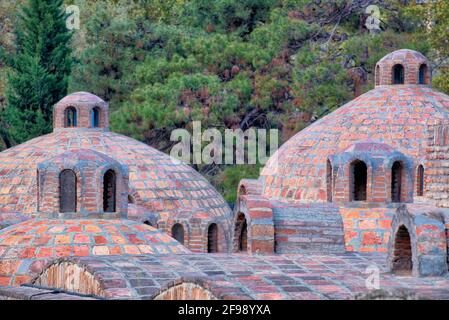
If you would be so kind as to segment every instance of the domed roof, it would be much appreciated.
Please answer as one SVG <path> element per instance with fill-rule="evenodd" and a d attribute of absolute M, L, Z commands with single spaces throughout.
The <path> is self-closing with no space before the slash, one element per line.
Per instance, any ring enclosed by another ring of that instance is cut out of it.
<path fill-rule="evenodd" d="M 190 251 L 174 239 L 162 232 L 148 225 L 128 220 L 96 219 L 31 219 L 4 229 L 0 231 L 0 279 L 10 279 L 2 285 L 11 284 L 18 285 L 17 281 L 23 281 L 39 270 L 47 262 L 59 257 L 80 256 L 123 255 L 156 254 L 166 254 L 189 253 Z"/>
<path fill-rule="evenodd" d="M 421 53 L 413 50 L 407 49 L 401 49 L 390 53 L 385 56 L 380 60 L 379 60 L 378 64 L 382 64 L 388 61 L 392 61 L 395 63 L 406 63 L 404 64 L 413 63 L 418 63 L 427 62 L 427 58 Z"/>
<path fill-rule="evenodd" d="M 415 159 L 419 159 L 425 154 L 428 135 L 428 126 L 449 118 L 449 97 L 426 86 L 414 85 L 386 85 L 379 86 L 351 101 L 330 114 L 317 121 L 295 135 L 283 145 L 279 149 L 270 159 L 262 171 L 261 176 L 264 182 L 264 193 L 267 197 L 296 202 L 321 201 L 326 201 L 326 167 L 327 159 L 332 155 L 351 147 L 354 143 L 370 139 L 377 142 L 386 144 L 398 151 Z M 357 144 L 354 148 L 358 149 L 368 147 L 363 144 Z"/>
<path fill-rule="evenodd" d="M 80 104 L 84 105 L 89 104 L 95 105 L 96 104 L 106 104 L 106 102 L 99 97 L 95 95 L 88 92 L 74 92 L 61 99 L 57 104 L 58 105 L 76 105 Z"/>
<path fill-rule="evenodd" d="M 129 172 L 129 193 L 135 204 L 146 207 L 150 212 L 157 212 L 174 213 L 178 211 L 206 213 L 213 220 L 231 222 L 231 210 L 222 197 L 204 177 L 187 165 L 145 144 L 125 136 L 105 130 L 94 130 L 89 126 L 88 113 L 92 107 L 101 104 L 107 105 L 103 100 L 89 93 L 81 92 L 69 95 L 55 105 L 55 123 L 64 123 L 64 107 L 74 106 L 78 108 L 79 123 L 84 125 L 66 128 L 62 125 L 52 133 L 31 140 L 22 144 L 6 150 L 0 153 L 0 213 L 16 212 L 34 216 L 37 211 L 37 204 L 38 192 L 37 169 L 39 164 L 44 164 L 50 160 L 63 160 L 70 156 L 72 151 L 76 153 L 78 158 L 84 156 L 78 151 L 85 152 L 84 157 L 90 158 L 92 155 L 82 150 L 90 150 L 98 154 L 103 154 L 105 159 L 111 158 L 127 168 Z M 104 119 L 107 124 L 107 112 L 105 108 Z"/>

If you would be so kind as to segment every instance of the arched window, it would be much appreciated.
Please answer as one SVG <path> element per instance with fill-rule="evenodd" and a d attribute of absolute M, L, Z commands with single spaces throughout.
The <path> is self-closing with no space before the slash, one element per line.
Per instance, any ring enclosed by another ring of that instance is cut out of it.
<path fill-rule="evenodd" d="M 172 230 L 172 237 L 176 240 L 182 244 L 184 244 L 184 229 L 182 225 L 178 223 L 177 223 L 173 225 Z"/>
<path fill-rule="evenodd" d="M 366 201 L 367 197 L 367 166 L 363 161 L 357 160 L 352 162 L 350 166 L 350 180 L 351 184 L 350 189 L 351 197 L 351 201 Z"/>
<path fill-rule="evenodd" d="M 376 67 L 375 79 L 375 83 L 376 85 L 380 85 L 380 67 L 378 64 Z"/>
<path fill-rule="evenodd" d="M 398 64 L 393 67 L 393 84 L 404 84 L 404 67 L 400 64 Z"/>
<path fill-rule="evenodd" d="M 60 208 L 60 212 L 63 213 L 72 212 L 76 212 L 77 208 L 77 180 L 75 172 L 71 170 L 63 170 L 59 176 L 59 190 Z"/>
<path fill-rule="evenodd" d="M 397 161 L 395 163 L 394 161 L 391 171 L 391 198 L 392 202 L 401 202 L 402 184 L 402 174 L 403 168 L 401 162 Z"/>
<path fill-rule="evenodd" d="M 208 231 L 208 243 L 207 247 L 208 253 L 213 253 L 218 252 L 218 228 L 217 224 L 213 223 L 209 226 Z"/>
<path fill-rule="evenodd" d="M 419 165 L 417 169 L 417 196 L 423 196 L 424 194 L 424 169 L 423 165 Z"/>
<path fill-rule="evenodd" d="M 426 84 L 426 77 L 428 68 L 426 64 L 422 64 L 420 67 L 419 72 L 419 84 Z"/>
<path fill-rule="evenodd" d="M 135 204 L 135 199 L 132 195 L 128 195 L 128 203 L 131 204 Z"/>
<path fill-rule="evenodd" d="M 109 170 L 104 174 L 103 185 L 103 208 L 104 212 L 116 212 L 116 175 L 114 171 L 113 170 Z"/>
<path fill-rule="evenodd" d="M 326 175 L 327 193 L 327 200 L 328 202 L 332 202 L 333 200 L 333 169 L 330 160 L 327 160 Z"/>
<path fill-rule="evenodd" d="M 65 110 L 65 127 L 69 128 L 72 127 L 76 127 L 77 125 L 77 111 L 74 107 L 70 107 Z"/>
<path fill-rule="evenodd" d="M 412 270 L 413 265 L 412 258 L 412 251 L 409 231 L 407 229 L 403 224 L 398 230 L 395 237 L 394 248 L 394 253 L 392 269 L 393 272 L 401 274 L 409 274 Z"/>
<path fill-rule="evenodd" d="M 100 125 L 100 109 L 97 107 L 96 107 L 92 109 L 91 114 L 91 124 L 93 128 L 98 128 Z"/>

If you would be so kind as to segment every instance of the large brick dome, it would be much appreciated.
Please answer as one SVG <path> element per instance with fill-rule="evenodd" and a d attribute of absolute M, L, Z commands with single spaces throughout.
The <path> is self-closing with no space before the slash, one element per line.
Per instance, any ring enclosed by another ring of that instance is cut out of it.
<path fill-rule="evenodd" d="M 366 140 L 386 144 L 394 149 L 411 157 L 415 165 L 426 160 L 426 152 L 429 136 L 444 123 L 448 121 L 449 103 L 449 97 L 442 93 L 435 91 L 427 85 L 404 84 L 400 85 L 381 85 L 346 104 L 298 133 L 284 144 L 268 162 L 261 174 L 265 187 L 263 193 L 267 197 L 296 202 L 327 201 L 326 170 L 327 161 L 331 156 L 342 152 L 356 142 Z"/>
<path fill-rule="evenodd" d="M 69 95 L 56 104 L 54 110 L 54 132 L 34 139 L 0 153 L 0 215 L 12 213 L 38 217 L 44 212 L 47 217 L 52 212 L 60 216 L 60 205 L 58 195 L 58 174 L 65 168 L 71 168 L 76 174 L 76 181 L 81 185 L 77 195 L 76 209 L 71 209 L 84 219 L 89 215 L 104 218 L 101 196 L 103 174 L 109 169 L 115 168 L 120 183 L 117 184 L 118 201 L 117 208 L 111 211 L 117 212 L 112 218 L 126 218 L 128 203 L 133 206 L 133 218 L 143 221 L 143 217 L 135 217 L 135 212 L 152 213 L 157 215 L 157 227 L 171 234 L 172 225 L 179 224 L 183 226 L 185 237 L 184 243 L 193 250 L 206 251 L 207 229 L 210 224 L 217 224 L 221 241 L 220 249 L 225 250 L 230 237 L 231 211 L 220 194 L 211 186 L 206 179 L 190 167 L 147 145 L 122 135 L 108 131 L 108 104 L 90 93 L 80 92 Z"/>
<path fill-rule="evenodd" d="M 307 127 L 285 142 L 269 160 L 257 180 L 241 180 L 236 208 L 235 228 L 238 232 L 233 248 L 247 247 L 251 251 L 301 252 L 302 250 L 384 252 L 388 250 L 392 221 L 401 206 L 410 205 L 413 211 L 416 205 L 425 204 L 437 211 L 449 207 L 449 96 L 432 89 L 429 62 L 423 55 L 415 51 L 404 49 L 390 53 L 376 64 L 375 76 L 376 84 L 374 89 L 358 97 Z"/>

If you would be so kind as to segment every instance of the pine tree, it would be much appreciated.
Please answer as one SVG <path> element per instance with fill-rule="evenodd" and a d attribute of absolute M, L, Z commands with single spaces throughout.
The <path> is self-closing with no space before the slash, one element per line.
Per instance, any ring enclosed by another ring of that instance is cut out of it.
<path fill-rule="evenodd" d="M 18 17 L 15 32 L 16 37 L 15 44 L 15 52 L 8 61 L 12 70 L 8 77 L 8 82 L 6 90 L 7 106 L 3 116 L 8 125 L 8 133 L 11 140 L 16 143 L 20 143 L 36 136 L 50 132 L 51 128 L 53 105 L 67 94 L 68 80 L 71 71 L 72 63 L 71 49 L 69 45 L 73 33 L 67 29 L 66 24 L 67 16 L 62 7 L 63 0 L 29 0 L 27 5 L 23 7 Z"/>

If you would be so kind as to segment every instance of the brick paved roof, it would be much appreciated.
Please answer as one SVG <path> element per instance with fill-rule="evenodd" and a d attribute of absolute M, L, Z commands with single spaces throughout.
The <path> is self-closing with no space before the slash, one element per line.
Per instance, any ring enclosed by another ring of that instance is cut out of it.
<path fill-rule="evenodd" d="M 189 253 L 188 249 L 166 234 L 148 225 L 128 220 L 96 219 L 32 219 L 0 230 L 0 285 L 17 284 L 26 282 L 32 273 L 47 262 L 58 257 L 79 256 L 117 255 L 154 254 L 166 254 Z"/>
<path fill-rule="evenodd" d="M 344 253 L 346 254 L 287 254 L 272 255 L 220 254 L 193 254 L 132 256 L 128 257 L 112 256 L 69 258 L 63 258 L 44 267 L 66 261 L 72 262 L 92 274 L 99 282 L 105 297 L 115 299 L 153 299 L 169 288 L 184 283 L 194 283 L 211 292 L 217 299 L 348 299 L 359 293 L 368 292 L 366 267 L 379 268 L 380 274 L 380 287 L 385 290 L 404 289 L 426 298 L 449 299 L 449 277 L 429 278 L 421 278 L 401 277 L 385 273 L 385 254 Z M 40 276 L 36 273 L 35 280 Z"/>

